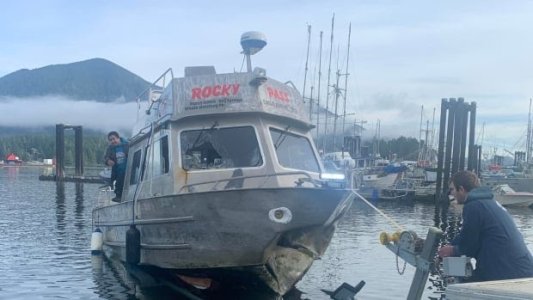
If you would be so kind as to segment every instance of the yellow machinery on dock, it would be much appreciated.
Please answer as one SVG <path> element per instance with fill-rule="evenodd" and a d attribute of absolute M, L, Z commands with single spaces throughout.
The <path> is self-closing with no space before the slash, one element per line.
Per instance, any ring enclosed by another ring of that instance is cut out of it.
<path fill-rule="evenodd" d="M 384 232 L 380 233 L 380 242 L 397 256 L 417 269 L 413 278 L 407 299 L 410 300 L 421 299 L 430 271 L 435 268 L 434 261 L 439 241 L 443 234 L 441 230 L 434 227 L 430 227 L 427 234 L 426 239 L 419 238 L 415 232 L 411 231 L 398 231 L 391 234 Z M 404 268 L 401 272 L 398 266 L 398 271 L 401 275 L 405 269 L 405 264 Z"/>

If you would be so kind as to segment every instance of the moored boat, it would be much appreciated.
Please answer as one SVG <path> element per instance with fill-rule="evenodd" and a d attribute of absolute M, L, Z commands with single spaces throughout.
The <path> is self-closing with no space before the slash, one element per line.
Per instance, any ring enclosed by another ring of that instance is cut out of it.
<path fill-rule="evenodd" d="M 130 140 L 124 193 L 120 203 L 111 202 L 106 191 L 93 212 L 94 225 L 102 231 L 104 250 L 106 254 L 140 266 L 161 268 L 180 276 L 208 278 L 222 283 L 251 282 L 279 294 L 284 294 L 300 280 L 314 261 L 324 253 L 333 235 L 337 223 L 350 206 L 354 195 L 344 185 L 344 180 L 337 175 L 330 177 L 325 173 L 309 131 L 313 127 L 306 114 L 302 97 L 293 86 L 267 77 L 265 70 L 258 68 L 252 71 L 249 56 L 267 43 L 260 34 L 253 32 L 242 35 L 241 43 L 248 58 L 248 72 L 240 73 L 218 74 L 213 67 L 187 67 L 183 78 L 175 78 L 170 69 L 157 80 L 148 91 L 146 115 L 140 119 Z"/>
<path fill-rule="evenodd" d="M 14 153 L 10 153 L 6 156 L 5 161 L 4 165 L 11 166 L 15 165 L 18 166 L 22 164 L 22 160 Z"/>
<path fill-rule="evenodd" d="M 529 192 L 517 192 L 507 184 L 501 184 L 493 187 L 494 195 L 495 199 L 503 206 L 508 207 L 531 207 L 533 204 L 533 193 Z"/>

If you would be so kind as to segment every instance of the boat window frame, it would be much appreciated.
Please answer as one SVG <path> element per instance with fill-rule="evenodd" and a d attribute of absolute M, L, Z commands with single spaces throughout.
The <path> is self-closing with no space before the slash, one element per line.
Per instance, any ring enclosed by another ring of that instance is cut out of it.
<path fill-rule="evenodd" d="M 182 150 L 182 141 L 181 136 L 184 132 L 191 131 L 209 130 L 209 128 L 202 128 L 198 126 L 194 126 L 183 128 L 177 132 L 176 142 L 178 146 L 179 166 L 181 169 L 187 172 L 204 172 L 223 171 L 239 169 L 258 169 L 263 167 L 266 165 L 265 156 L 264 150 L 261 141 L 260 134 L 256 125 L 252 123 L 240 123 L 238 124 L 228 124 L 221 126 L 216 127 L 217 130 L 223 129 L 238 128 L 245 128 L 247 127 L 252 128 L 256 141 L 260 157 L 261 163 L 256 166 L 227 167 L 213 168 L 194 168 L 188 169 L 184 168 L 184 156 Z"/>
<path fill-rule="evenodd" d="M 166 133 L 155 140 L 152 144 L 145 147 L 145 151 L 144 168 L 147 171 L 142 173 L 144 174 L 142 181 L 153 179 L 158 177 L 163 176 L 170 174 L 171 150 L 170 135 Z M 151 160 L 152 156 L 154 159 L 157 155 L 159 158 L 159 167 L 157 171 L 152 168 L 155 166 Z M 166 150 L 163 146 L 163 140 L 166 140 Z M 158 147 L 160 153 L 155 153 Z M 148 151 L 150 147 L 153 151 Z M 157 143 L 159 146 L 155 147 Z M 163 162 L 163 165 L 160 163 Z"/>
<path fill-rule="evenodd" d="M 275 160 L 280 167 L 287 169 L 293 170 L 304 171 L 314 173 L 321 173 L 321 165 L 316 150 L 313 146 L 312 138 L 304 134 L 298 132 L 292 131 L 290 129 L 277 126 L 268 126 L 268 134 L 269 138 L 276 160 Z M 304 138 L 307 142 L 313 155 L 315 163 L 316 168 L 315 170 L 311 170 L 300 168 L 294 168 L 293 166 L 289 166 L 285 165 L 280 161 L 280 157 L 276 148 L 276 142 L 272 134 L 272 130 L 275 130 L 288 136 L 293 136 L 301 138 Z"/>
<path fill-rule="evenodd" d="M 143 148 L 138 148 L 140 149 L 135 150 L 132 156 L 131 161 L 131 165 L 129 177 L 129 185 L 133 186 L 137 184 L 142 181 L 143 169 L 144 171 L 143 162 L 143 157 L 142 153 Z M 140 169 L 141 175 L 140 177 L 138 172 Z"/>

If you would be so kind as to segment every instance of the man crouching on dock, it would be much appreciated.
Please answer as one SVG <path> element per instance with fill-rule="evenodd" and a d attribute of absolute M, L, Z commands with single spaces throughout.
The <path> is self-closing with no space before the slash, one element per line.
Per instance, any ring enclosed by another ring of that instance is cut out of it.
<path fill-rule="evenodd" d="M 448 245 L 442 247 L 438 252 L 440 257 L 457 256 L 465 255 L 476 259 L 476 268 L 468 281 L 485 281 L 533 277 L 533 258 L 511 216 L 493 197 L 490 187 L 480 187 L 480 182 L 475 173 L 468 171 L 459 171 L 451 177 L 451 193 L 455 198 L 458 204 L 464 204 L 462 229 L 456 238 Z"/>

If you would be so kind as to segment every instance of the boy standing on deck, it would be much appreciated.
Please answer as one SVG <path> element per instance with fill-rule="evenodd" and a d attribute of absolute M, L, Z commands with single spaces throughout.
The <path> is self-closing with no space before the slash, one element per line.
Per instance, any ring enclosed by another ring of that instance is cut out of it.
<path fill-rule="evenodd" d="M 476 259 L 476 268 L 470 281 L 487 281 L 533 277 L 533 258 L 525 243 L 522 235 L 517 228 L 510 214 L 493 197 L 490 187 L 480 187 L 480 182 L 475 173 L 468 171 L 459 171 L 451 177 L 451 193 L 459 204 L 464 204 L 463 211 L 463 223 L 459 235 L 448 245 L 442 247 L 438 252 L 440 257 L 457 256 L 465 255 Z"/>
<path fill-rule="evenodd" d="M 116 131 L 112 131 L 107 134 L 109 145 L 106 150 L 104 161 L 106 165 L 111 167 L 111 183 L 116 180 L 114 191 L 116 195 L 111 201 L 117 202 L 121 202 L 122 192 L 124 183 L 124 179 L 126 170 L 126 166 L 128 150 L 128 144 L 126 140 L 120 137 Z"/>

